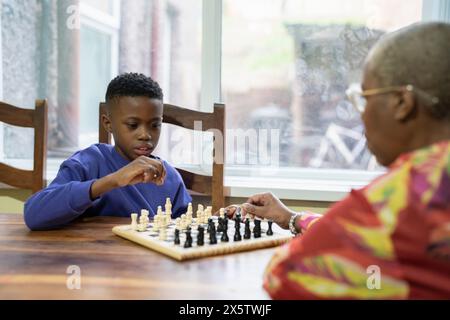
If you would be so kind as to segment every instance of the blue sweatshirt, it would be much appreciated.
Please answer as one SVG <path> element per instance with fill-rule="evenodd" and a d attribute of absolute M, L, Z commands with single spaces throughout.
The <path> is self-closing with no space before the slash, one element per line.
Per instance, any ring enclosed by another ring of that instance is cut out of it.
<path fill-rule="evenodd" d="M 56 177 L 48 187 L 31 196 L 25 203 L 24 217 L 26 225 L 32 230 L 41 230 L 57 228 L 65 225 L 81 216 L 113 216 L 128 217 L 132 212 L 139 213 L 141 209 L 148 209 L 151 216 L 155 215 L 159 204 L 164 208 L 167 196 L 172 200 L 172 217 L 177 217 L 186 211 L 188 203 L 192 201 L 178 172 L 167 162 L 163 160 L 167 175 L 164 184 L 160 186 L 152 183 L 143 183 L 114 189 L 93 200 L 90 197 L 90 189 L 93 182 L 124 167 L 130 162 L 118 154 L 112 145 L 102 144 L 94 144 L 86 149 L 79 151 L 63 162 Z"/>

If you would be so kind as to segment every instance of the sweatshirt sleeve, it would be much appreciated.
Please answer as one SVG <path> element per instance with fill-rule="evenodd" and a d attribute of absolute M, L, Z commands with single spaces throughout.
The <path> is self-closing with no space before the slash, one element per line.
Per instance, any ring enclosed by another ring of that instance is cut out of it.
<path fill-rule="evenodd" d="M 46 188 L 32 195 L 26 202 L 24 208 L 24 220 L 29 229 L 34 230 L 44 230 L 53 229 L 64 226 L 78 217 L 94 203 L 90 197 L 90 190 L 92 183 L 97 179 L 88 179 L 84 169 L 81 164 L 73 160 L 66 160 L 61 166 L 57 175 L 53 182 Z"/>

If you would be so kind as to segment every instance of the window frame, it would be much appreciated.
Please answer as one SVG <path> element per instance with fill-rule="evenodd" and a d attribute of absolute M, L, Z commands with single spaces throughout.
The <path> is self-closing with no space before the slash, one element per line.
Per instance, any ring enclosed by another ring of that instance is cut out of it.
<path fill-rule="evenodd" d="M 279 169 L 280 175 L 276 178 L 265 176 L 261 177 L 263 170 L 259 170 L 260 174 L 255 177 L 249 176 L 250 171 L 258 171 L 258 168 L 243 166 L 233 166 L 225 165 L 225 184 L 227 195 L 234 197 L 247 197 L 255 193 L 271 191 L 283 199 L 329 201 L 337 201 L 343 198 L 352 188 L 360 188 L 366 185 L 375 178 L 381 175 L 386 171 L 378 171 L 372 172 L 368 171 L 345 169 L 316 169 L 293 167 Z M 222 63 L 221 56 L 222 24 L 223 16 L 222 12 L 223 0 L 213 0 L 209 5 L 209 16 L 205 16 L 205 0 L 204 5 L 203 36 L 206 41 L 202 45 L 211 45 L 215 48 L 204 48 L 203 66 L 202 75 L 212 86 L 209 97 L 202 101 L 202 106 L 212 105 L 211 100 L 221 101 L 221 67 Z M 422 0 L 422 21 L 441 21 L 450 22 L 450 0 Z M 219 67 L 209 66 L 208 63 L 218 63 Z M 205 21 L 212 24 L 205 26 Z M 202 81 L 202 98 L 204 88 Z M 216 16 L 220 11 L 220 17 Z"/>
<path fill-rule="evenodd" d="M 102 11 L 88 5 L 86 3 L 80 2 L 80 29 L 84 25 L 97 30 L 110 36 L 111 36 L 111 77 L 115 76 L 118 72 L 119 64 L 119 42 L 120 20 L 120 0 L 113 0 L 113 15 L 108 15 Z"/>

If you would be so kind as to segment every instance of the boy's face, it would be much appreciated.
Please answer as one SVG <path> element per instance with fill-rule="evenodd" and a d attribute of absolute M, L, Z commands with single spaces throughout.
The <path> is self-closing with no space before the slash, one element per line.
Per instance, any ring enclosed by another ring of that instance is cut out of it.
<path fill-rule="evenodd" d="M 110 109 L 110 116 L 104 119 L 104 124 L 112 134 L 114 138 L 116 150 L 124 157 L 131 161 L 141 156 L 150 156 L 158 143 L 160 135 L 163 113 L 163 104 L 161 100 L 149 98 L 144 96 L 132 97 L 125 97 L 117 98 L 111 102 Z"/>

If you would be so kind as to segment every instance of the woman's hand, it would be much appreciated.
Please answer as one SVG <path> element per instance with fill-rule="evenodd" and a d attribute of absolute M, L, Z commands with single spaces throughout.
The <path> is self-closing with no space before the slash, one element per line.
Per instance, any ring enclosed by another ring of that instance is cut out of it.
<path fill-rule="evenodd" d="M 287 229 L 289 228 L 289 221 L 294 212 L 287 207 L 275 196 L 271 193 L 260 193 L 262 194 L 257 194 L 250 197 L 247 202 L 241 205 L 243 211 L 243 215 L 249 214 L 257 216 L 261 218 L 265 218 L 273 221 L 277 224 L 282 228 Z"/>

